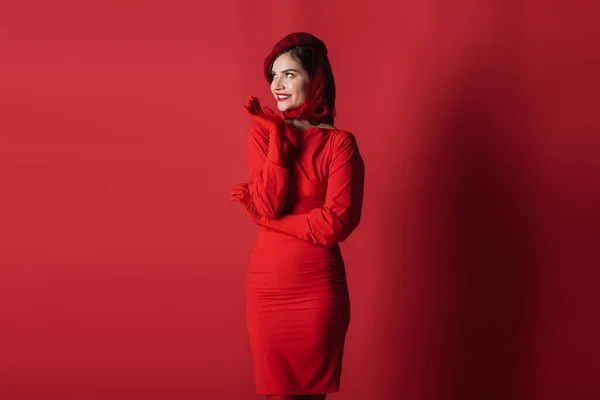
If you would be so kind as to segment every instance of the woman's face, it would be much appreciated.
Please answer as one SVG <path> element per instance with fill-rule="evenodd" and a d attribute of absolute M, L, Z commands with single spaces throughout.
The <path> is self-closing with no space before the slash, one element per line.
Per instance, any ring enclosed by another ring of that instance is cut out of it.
<path fill-rule="evenodd" d="M 277 58 L 273 63 L 272 72 L 273 79 L 271 83 L 271 90 L 278 103 L 278 109 L 283 112 L 293 110 L 302 106 L 305 102 L 308 96 L 309 88 L 309 79 L 307 71 L 303 68 L 301 62 L 295 58 L 289 53 L 284 53 Z"/>

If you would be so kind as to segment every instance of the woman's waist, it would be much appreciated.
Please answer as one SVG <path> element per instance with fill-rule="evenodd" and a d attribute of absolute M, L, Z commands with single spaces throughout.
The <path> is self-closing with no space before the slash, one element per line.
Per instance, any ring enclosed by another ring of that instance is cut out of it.
<path fill-rule="evenodd" d="M 308 242 L 301 239 L 273 231 L 260 231 L 251 253 L 250 262 L 250 271 L 283 271 L 294 274 L 332 273 L 336 274 L 344 269 L 344 264 L 339 246 L 328 247 Z"/>
<path fill-rule="evenodd" d="M 295 257 L 302 255 L 309 257 L 341 258 L 340 248 L 338 245 L 330 246 L 326 246 L 308 241 L 265 227 L 261 227 L 254 243 L 253 252 L 276 253 L 282 255 L 289 252 L 289 255 Z"/>
<path fill-rule="evenodd" d="M 287 255 L 280 257 L 275 254 L 262 254 L 253 252 L 248 267 L 247 281 L 252 287 L 275 288 L 283 290 L 329 290 L 335 287 L 342 287 L 346 285 L 346 273 L 343 261 L 339 258 L 321 258 L 291 257 Z"/>

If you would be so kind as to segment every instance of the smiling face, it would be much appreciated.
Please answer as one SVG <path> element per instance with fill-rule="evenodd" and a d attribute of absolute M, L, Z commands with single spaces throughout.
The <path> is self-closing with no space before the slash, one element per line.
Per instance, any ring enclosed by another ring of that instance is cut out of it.
<path fill-rule="evenodd" d="M 272 70 L 272 75 L 271 90 L 278 103 L 278 107 L 279 111 L 290 111 L 299 108 L 305 103 L 308 96 L 309 88 L 309 76 L 307 71 L 303 68 L 302 63 L 288 52 L 277 57 L 273 63 Z"/>

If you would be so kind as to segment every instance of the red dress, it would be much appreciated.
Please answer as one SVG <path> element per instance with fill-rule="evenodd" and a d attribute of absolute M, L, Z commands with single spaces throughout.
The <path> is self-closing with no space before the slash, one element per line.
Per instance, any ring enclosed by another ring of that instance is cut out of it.
<path fill-rule="evenodd" d="M 339 391 L 343 349 L 350 318 L 350 305 L 344 264 L 338 243 L 346 239 L 359 223 L 362 206 L 364 167 L 354 136 L 346 131 L 318 128 L 311 128 L 302 133 L 286 125 L 285 166 L 278 165 L 267 159 L 269 139 L 266 131 L 255 123 L 249 133 L 249 186 L 253 204 L 259 213 L 284 223 L 287 229 L 261 227 L 250 257 L 247 290 L 247 323 L 253 359 L 257 393 L 274 395 L 321 394 Z"/>

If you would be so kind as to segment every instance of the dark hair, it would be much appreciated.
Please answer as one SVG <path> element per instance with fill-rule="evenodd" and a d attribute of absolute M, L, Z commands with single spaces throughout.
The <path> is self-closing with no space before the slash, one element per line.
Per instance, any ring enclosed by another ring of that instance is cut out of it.
<path fill-rule="evenodd" d="M 286 53 L 289 53 L 302 64 L 302 67 L 307 71 L 309 78 L 312 77 L 314 70 L 314 62 L 313 49 L 310 47 L 301 46 L 297 46 L 285 51 L 278 54 L 273 59 L 269 68 L 269 71 L 272 71 L 273 64 L 278 57 Z M 270 75 L 270 81 L 272 81 L 272 75 Z"/>

